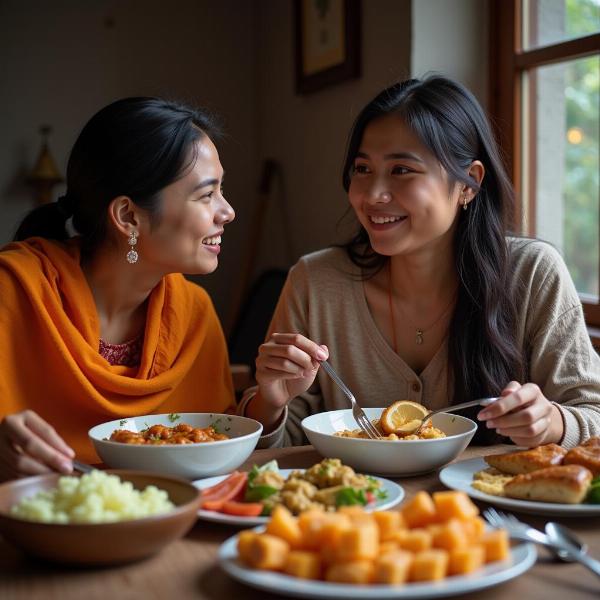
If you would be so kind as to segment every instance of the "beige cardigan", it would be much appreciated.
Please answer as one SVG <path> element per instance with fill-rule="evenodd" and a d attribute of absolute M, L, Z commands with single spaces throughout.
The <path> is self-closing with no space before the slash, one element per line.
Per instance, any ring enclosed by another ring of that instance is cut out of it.
<path fill-rule="evenodd" d="M 331 365 L 338 371 L 363 407 L 383 407 L 398 399 L 411 399 L 433 410 L 450 404 L 447 367 L 447 342 L 444 342 L 426 368 L 418 375 L 395 353 L 380 333 L 370 313 L 365 297 L 359 268 L 351 263 L 342 248 L 325 249 L 305 256 L 291 269 L 268 332 L 298 332 L 329 348 Z M 517 339 L 524 349 L 528 362 L 526 369 L 528 381 L 538 384 L 546 397 L 559 407 L 565 425 L 564 446 L 571 447 L 591 436 L 600 434 L 600 358 L 591 345 L 586 329 L 581 304 L 565 264 L 556 250 L 547 243 L 508 237 L 513 264 L 511 288 L 519 308 Z M 279 428 L 260 439 L 259 447 L 306 444 L 307 440 L 301 428 L 301 420 L 310 414 L 349 407 L 348 400 L 321 369 L 311 389 L 290 401 Z M 255 388 L 247 391 L 239 407 L 241 413 L 255 392 Z"/>

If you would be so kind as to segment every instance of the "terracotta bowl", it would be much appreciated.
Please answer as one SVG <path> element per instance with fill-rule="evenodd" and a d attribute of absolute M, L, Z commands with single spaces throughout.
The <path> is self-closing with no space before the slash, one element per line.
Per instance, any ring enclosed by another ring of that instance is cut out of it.
<path fill-rule="evenodd" d="M 51 474 L 10 481 L 0 485 L 0 534 L 7 540 L 31 555 L 55 562 L 84 565 L 110 565 L 134 561 L 153 555 L 171 542 L 184 536 L 195 523 L 199 506 L 199 490 L 185 480 L 144 472 L 109 469 L 105 472 L 117 474 L 124 481 L 130 481 L 136 489 L 142 489 L 149 485 L 153 485 L 168 492 L 169 498 L 176 508 L 170 512 L 157 516 L 105 524 L 52 524 L 28 521 L 10 516 L 10 508 L 24 497 L 56 487 L 60 474 Z"/>

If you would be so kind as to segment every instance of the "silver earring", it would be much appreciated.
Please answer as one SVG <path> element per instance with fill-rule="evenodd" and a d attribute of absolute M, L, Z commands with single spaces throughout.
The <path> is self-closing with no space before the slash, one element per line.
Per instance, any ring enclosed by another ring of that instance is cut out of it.
<path fill-rule="evenodd" d="M 130 235 L 128 242 L 131 247 L 129 251 L 126 256 L 127 261 L 131 264 L 133 264 L 137 262 L 139 258 L 138 252 L 134 248 L 137 243 L 137 233 L 133 231 Z"/>
<path fill-rule="evenodd" d="M 462 208 L 466 211 L 468 207 L 468 204 L 466 195 L 463 196 Z"/>

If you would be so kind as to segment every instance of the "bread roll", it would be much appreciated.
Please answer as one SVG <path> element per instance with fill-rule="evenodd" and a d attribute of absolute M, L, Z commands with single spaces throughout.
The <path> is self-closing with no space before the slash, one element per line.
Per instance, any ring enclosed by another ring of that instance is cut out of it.
<path fill-rule="evenodd" d="M 567 451 L 563 448 L 555 444 L 548 444 L 531 449 L 504 454 L 486 456 L 485 461 L 491 466 L 505 473 L 516 475 L 535 471 L 539 469 L 545 468 L 561 464 Z"/>
<path fill-rule="evenodd" d="M 518 475 L 504 485 L 504 492 L 507 497 L 512 498 L 533 501 L 574 504 L 582 502 L 585 497 L 593 475 L 590 470 L 582 466 L 571 464 L 540 469 L 530 473 Z"/>

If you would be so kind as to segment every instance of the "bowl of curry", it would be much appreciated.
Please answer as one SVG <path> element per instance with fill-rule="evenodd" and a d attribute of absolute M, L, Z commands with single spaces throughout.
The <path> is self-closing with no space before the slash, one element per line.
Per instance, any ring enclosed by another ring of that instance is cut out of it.
<path fill-rule="evenodd" d="M 88 435 L 103 463 L 112 468 L 133 469 L 175 475 L 189 479 L 195 479 L 226 474 L 237 468 L 245 461 L 255 448 L 262 430 L 262 425 L 255 420 L 239 416 L 214 413 L 172 413 L 170 414 L 146 415 L 111 421 L 95 426 L 89 430 Z"/>

